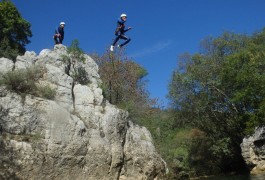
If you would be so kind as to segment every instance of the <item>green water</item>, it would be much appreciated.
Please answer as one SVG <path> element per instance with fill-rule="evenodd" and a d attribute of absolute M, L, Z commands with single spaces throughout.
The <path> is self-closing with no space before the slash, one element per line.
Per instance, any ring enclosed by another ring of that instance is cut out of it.
<path fill-rule="evenodd" d="M 199 180 L 265 180 L 265 173 L 261 173 L 263 174 L 251 175 L 242 175 L 226 176 L 222 176 L 212 177 L 206 178 L 202 178 Z"/>

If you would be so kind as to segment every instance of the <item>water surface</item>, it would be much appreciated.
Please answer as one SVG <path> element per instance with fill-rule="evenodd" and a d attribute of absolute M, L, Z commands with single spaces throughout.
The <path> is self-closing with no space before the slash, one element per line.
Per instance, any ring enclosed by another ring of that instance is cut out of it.
<path fill-rule="evenodd" d="M 263 174 L 247 175 L 241 175 L 225 176 L 220 176 L 212 177 L 204 178 L 200 178 L 200 180 L 265 180 L 265 173 L 261 173 Z"/>

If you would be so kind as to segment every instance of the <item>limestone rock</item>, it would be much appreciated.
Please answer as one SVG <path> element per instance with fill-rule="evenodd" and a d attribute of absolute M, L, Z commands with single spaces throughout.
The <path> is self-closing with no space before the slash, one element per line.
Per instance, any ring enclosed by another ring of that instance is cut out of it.
<path fill-rule="evenodd" d="M 252 173 L 264 172 L 265 170 L 265 127 L 263 126 L 264 127 L 259 127 L 255 129 L 255 133 L 251 136 L 244 138 L 242 143 L 241 145 L 242 155 L 246 163 L 250 169 Z"/>
<path fill-rule="evenodd" d="M 125 161 L 127 162 L 125 166 L 123 167 L 122 172 L 122 177 L 126 179 L 128 178 L 137 179 L 142 179 L 140 178 L 146 175 L 151 179 L 155 179 L 160 176 L 159 175 L 164 173 L 165 163 L 160 157 L 155 150 L 150 132 L 144 127 L 140 127 L 137 125 L 132 124 L 134 123 L 129 122 L 129 128 L 126 135 L 126 142 L 124 147 Z M 149 159 L 156 159 L 153 161 L 149 161 Z"/>
<path fill-rule="evenodd" d="M 6 58 L 0 58 L 0 75 L 5 73 L 9 71 L 13 71 L 12 70 L 14 66 L 14 65 L 13 61 Z"/>
<path fill-rule="evenodd" d="M 30 67 L 31 66 L 36 62 L 37 58 L 36 53 L 32 51 L 33 52 L 26 51 L 24 55 L 22 56 L 17 56 L 15 66 L 15 68 L 19 69 L 26 68 Z"/>
<path fill-rule="evenodd" d="M 56 45 L 53 50 L 42 50 L 38 56 L 33 52 L 26 52 L 24 56 L 18 56 L 15 66 L 11 60 L 0 58 L 0 69 L 8 70 L 24 68 L 34 66 L 39 66 L 44 67 L 43 76 L 39 81 L 40 84 L 47 84 L 56 90 L 56 95 L 54 100 L 49 100 L 31 95 L 22 96 L 13 92 L 7 90 L 4 86 L 0 87 L 0 179 L 74 179 L 78 180 L 89 179 L 162 179 L 165 172 L 166 166 L 164 161 L 156 151 L 152 141 L 151 134 L 146 128 L 135 125 L 128 118 L 128 112 L 124 111 L 109 103 L 103 101 L 102 91 L 99 87 L 101 82 L 98 72 L 98 65 L 87 55 L 85 55 L 85 62 L 76 65 L 85 69 L 89 78 L 89 83 L 85 86 L 72 81 L 74 79 L 65 73 L 65 65 L 61 57 L 67 53 L 65 45 Z"/>

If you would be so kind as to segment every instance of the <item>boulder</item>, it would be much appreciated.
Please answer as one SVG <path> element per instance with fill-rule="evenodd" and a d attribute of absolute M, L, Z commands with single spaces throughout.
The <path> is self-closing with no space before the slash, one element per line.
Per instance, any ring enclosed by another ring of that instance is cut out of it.
<path fill-rule="evenodd" d="M 251 173 L 256 173 L 265 172 L 265 128 L 264 126 L 262 127 L 257 127 L 255 130 L 254 134 L 248 137 L 244 138 L 242 143 L 241 144 L 242 155 L 246 163 L 251 171 Z"/>

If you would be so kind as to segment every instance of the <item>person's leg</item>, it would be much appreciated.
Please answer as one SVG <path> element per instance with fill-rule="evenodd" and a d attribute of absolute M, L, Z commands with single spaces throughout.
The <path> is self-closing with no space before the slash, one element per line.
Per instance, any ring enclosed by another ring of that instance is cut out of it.
<path fill-rule="evenodd" d="M 121 37 L 119 38 L 126 40 L 125 42 L 120 45 L 120 47 L 122 47 L 130 42 L 132 40 L 130 38 L 124 35 L 120 35 Z"/>
<path fill-rule="evenodd" d="M 112 46 L 115 46 L 118 41 L 121 37 L 121 35 L 120 35 L 116 36 L 116 37 L 113 42 Z"/>
<path fill-rule="evenodd" d="M 59 39 L 59 44 L 62 44 L 63 40 L 60 36 Z"/>
<path fill-rule="evenodd" d="M 58 41 L 56 33 L 53 37 L 55 44 L 58 44 Z"/>

